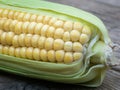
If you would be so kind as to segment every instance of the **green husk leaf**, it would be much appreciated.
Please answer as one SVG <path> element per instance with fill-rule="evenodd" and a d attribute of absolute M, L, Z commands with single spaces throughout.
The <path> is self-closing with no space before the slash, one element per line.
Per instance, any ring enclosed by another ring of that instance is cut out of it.
<path fill-rule="evenodd" d="M 6 71 L 21 75 L 24 75 L 28 77 L 44 79 L 47 80 L 51 80 L 56 82 L 71 83 L 83 85 L 91 87 L 95 87 L 99 86 L 102 82 L 104 78 L 107 67 L 106 66 L 107 59 L 107 55 L 105 56 L 106 51 L 103 49 L 98 50 L 103 46 L 105 47 L 112 43 L 108 35 L 108 33 L 102 21 L 95 16 L 89 13 L 79 9 L 74 8 L 69 6 L 52 3 L 40 0 L 0 0 L 0 8 L 7 8 L 19 11 L 21 11 L 39 14 L 53 16 L 53 17 L 57 17 L 63 20 L 77 21 L 89 26 L 91 29 L 93 33 L 92 32 L 92 37 L 87 46 L 87 49 L 83 58 L 80 60 L 71 64 L 62 64 L 46 62 L 36 61 L 18 58 L 1 54 L 0 55 L 0 69 Z"/>

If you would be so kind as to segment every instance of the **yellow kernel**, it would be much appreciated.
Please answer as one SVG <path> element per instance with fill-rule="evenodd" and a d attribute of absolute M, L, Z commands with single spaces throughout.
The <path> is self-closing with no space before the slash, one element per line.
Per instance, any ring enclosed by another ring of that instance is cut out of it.
<path fill-rule="evenodd" d="M 80 37 L 79 41 L 83 44 L 87 43 L 89 40 L 89 36 L 85 34 L 81 34 Z"/>
<path fill-rule="evenodd" d="M 26 50 L 26 57 L 29 59 L 33 59 L 33 48 L 32 47 L 28 47 Z"/>
<path fill-rule="evenodd" d="M 54 27 L 59 28 L 63 27 L 64 22 L 61 20 L 59 20 L 54 23 Z"/>
<path fill-rule="evenodd" d="M 23 16 L 24 18 L 25 13 L 20 13 L 17 18 L 17 20 L 22 21 L 23 21 Z"/>
<path fill-rule="evenodd" d="M 64 31 L 62 28 L 59 28 L 55 30 L 54 37 L 55 39 L 62 38 Z"/>
<path fill-rule="evenodd" d="M 64 30 L 67 31 L 71 31 L 73 28 L 73 23 L 69 21 L 66 21 L 63 26 Z"/>
<path fill-rule="evenodd" d="M 33 53 L 33 59 L 38 60 L 40 60 L 40 50 L 38 48 L 34 48 Z"/>
<path fill-rule="evenodd" d="M 14 32 L 15 27 L 18 21 L 17 20 L 13 20 L 10 25 L 9 27 L 10 31 L 13 31 Z"/>
<path fill-rule="evenodd" d="M 33 37 L 31 39 L 31 43 L 32 47 L 38 47 L 38 43 L 39 35 L 33 35 Z"/>
<path fill-rule="evenodd" d="M 23 22 L 22 26 L 21 29 L 22 27 L 22 32 L 27 34 L 28 32 L 28 27 L 30 23 L 28 22 Z"/>
<path fill-rule="evenodd" d="M 36 24 L 35 22 L 31 22 L 28 26 L 28 32 L 29 34 L 33 34 L 34 32 L 34 31 Z"/>
<path fill-rule="evenodd" d="M 48 56 L 48 60 L 51 62 L 55 62 L 55 51 L 54 50 L 50 50 L 50 52 L 49 50 L 47 54 Z"/>
<path fill-rule="evenodd" d="M 20 14 L 20 12 L 16 11 L 18 12 L 15 12 L 13 18 L 14 16 L 14 20 L 16 20 Z"/>
<path fill-rule="evenodd" d="M 54 36 L 55 28 L 51 26 L 50 26 L 47 31 L 46 34 L 47 32 L 47 37 L 53 37 Z"/>
<path fill-rule="evenodd" d="M 31 46 L 31 41 L 32 35 L 31 34 L 27 34 L 25 37 L 25 46 L 27 46 L 27 47 Z"/>
<path fill-rule="evenodd" d="M 15 56 L 15 48 L 13 46 L 9 47 L 8 55 L 9 54 L 11 56 Z"/>
<path fill-rule="evenodd" d="M 44 19 L 44 16 L 39 15 L 37 18 L 37 22 L 40 23 L 42 23 Z"/>
<path fill-rule="evenodd" d="M 0 19 L 0 29 L 3 29 L 4 27 L 4 23 L 7 21 L 4 19 Z"/>
<path fill-rule="evenodd" d="M 43 22 L 44 24 L 48 24 L 48 23 L 51 18 L 52 17 L 46 16 L 45 15 Z"/>
<path fill-rule="evenodd" d="M 46 38 L 44 37 L 40 37 L 38 41 L 38 46 L 41 50 L 42 49 L 45 47 L 45 42 Z"/>
<path fill-rule="evenodd" d="M 83 47 L 81 43 L 77 42 L 74 42 L 73 45 L 73 51 L 78 52 L 82 52 L 83 51 Z"/>
<path fill-rule="evenodd" d="M 18 38 L 18 42 L 20 46 L 25 46 L 25 34 L 20 34 Z"/>
<path fill-rule="evenodd" d="M 12 10 L 10 10 L 8 14 L 8 18 L 11 19 L 13 19 L 14 11 Z"/>
<path fill-rule="evenodd" d="M 47 31 L 49 27 L 49 25 L 44 25 L 41 29 L 41 36 L 46 36 Z"/>
<path fill-rule="evenodd" d="M 2 17 L 6 17 L 7 19 L 9 11 L 10 10 L 6 9 L 4 11 L 3 9 L 2 16 Z"/>
<path fill-rule="evenodd" d="M 75 52 L 73 55 L 74 61 L 80 60 L 82 58 L 83 54 L 78 52 Z"/>
<path fill-rule="evenodd" d="M 32 14 L 30 18 L 30 22 L 36 22 L 37 16 L 38 15 Z"/>
<path fill-rule="evenodd" d="M 47 38 L 45 42 L 45 49 L 47 50 L 51 50 L 53 48 L 53 44 L 54 40 L 53 38 Z"/>
<path fill-rule="evenodd" d="M 4 24 L 3 28 L 5 31 L 9 31 L 9 25 L 11 24 L 11 20 L 9 19 L 7 20 L 6 21 Z"/>
<path fill-rule="evenodd" d="M 54 24 L 57 20 L 57 18 L 52 17 L 49 21 L 49 25 L 52 25 L 50 26 L 54 25 Z"/>
<path fill-rule="evenodd" d="M 3 47 L 4 46 L 0 45 L 0 54 L 4 53 L 2 52 L 3 50 L 2 51 Z"/>
<path fill-rule="evenodd" d="M 43 48 L 40 52 L 40 56 L 42 61 L 48 61 L 47 58 L 47 51 L 44 49 Z"/>
<path fill-rule="evenodd" d="M 55 50 L 62 50 L 64 46 L 64 41 L 60 39 L 56 39 L 55 41 L 54 39 L 54 45 L 53 43 L 54 49 Z"/>
<path fill-rule="evenodd" d="M 0 17 L 2 17 L 2 13 L 4 9 L 1 9 L 0 7 Z"/>
<path fill-rule="evenodd" d="M 3 31 L 1 29 L 0 32 L 0 37 L 2 35 Z"/>
<path fill-rule="evenodd" d="M 72 51 L 72 42 L 70 41 L 66 41 L 68 42 L 65 42 L 64 46 L 64 50 L 67 51 Z"/>
<path fill-rule="evenodd" d="M 2 39 L 0 40 L 2 45 L 6 45 L 6 37 L 7 33 L 5 32 L 4 31 L 0 37 Z"/>
<path fill-rule="evenodd" d="M 73 61 L 73 57 L 71 52 L 66 52 L 64 58 L 64 63 L 72 63 Z"/>
<path fill-rule="evenodd" d="M 63 40 L 66 41 L 70 41 L 70 33 L 69 32 L 65 32 L 63 35 Z"/>
<path fill-rule="evenodd" d="M 70 33 L 70 37 L 72 41 L 78 41 L 80 36 L 80 33 L 76 30 L 72 30 Z"/>
<path fill-rule="evenodd" d="M 12 32 L 8 32 L 6 38 L 6 42 L 9 46 L 10 45 L 12 44 L 13 36 L 14 38 L 14 33 Z"/>
<path fill-rule="evenodd" d="M 22 58 L 26 58 L 26 52 L 27 48 L 26 47 L 22 47 L 20 50 L 20 57 Z"/>
<path fill-rule="evenodd" d="M 3 32 L 4 31 L 0 30 L 0 44 L 1 42 L 1 36 Z"/>
<path fill-rule="evenodd" d="M 82 23 L 78 22 L 74 22 L 73 30 L 74 28 L 74 30 L 78 30 L 80 33 L 82 31 L 83 25 Z"/>
<path fill-rule="evenodd" d="M 2 50 L 3 54 L 4 54 L 8 55 L 9 53 L 8 54 L 9 48 L 9 46 L 4 46 Z"/>
<path fill-rule="evenodd" d="M 89 27 L 88 26 L 84 26 L 82 30 L 83 35 L 84 34 L 87 34 L 89 37 L 91 35 L 91 31 Z"/>
<path fill-rule="evenodd" d="M 16 33 L 14 34 L 20 34 L 22 31 L 21 32 L 22 22 L 18 22 L 15 26 L 14 32 Z"/>
<path fill-rule="evenodd" d="M 41 34 L 41 29 L 43 26 L 43 24 L 41 23 L 37 23 L 34 30 L 34 34 L 42 35 Z"/>
<path fill-rule="evenodd" d="M 26 13 L 23 18 L 23 21 L 30 21 L 31 14 L 30 13 Z"/>
<path fill-rule="evenodd" d="M 16 35 L 13 37 L 12 44 L 14 47 L 18 47 L 19 45 L 18 40 L 18 36 Z"/>
<path fill-rule="evenodd" d="M 55 57 L 57 62 L 63 62 L 65 53 L 63 50 L 59 50 L 55 52 Z"/>
<path fill-rule="evenodd" d="M 15 51 L 15 55 L 16 57 L 20 57 L 20 48 L 16 48 Z"/>

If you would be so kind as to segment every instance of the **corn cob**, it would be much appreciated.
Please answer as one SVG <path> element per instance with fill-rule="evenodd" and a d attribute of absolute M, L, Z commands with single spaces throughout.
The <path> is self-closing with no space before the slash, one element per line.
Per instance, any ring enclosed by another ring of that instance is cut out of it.
<path fill-rule="evenodd" d="M 55 81 L 67 83 L 75 83 L 79 84 L 83 83 L 87 86 L 95 87 L 100 85 L 107 67 L 107 59 L 112 60 L 108 57 L 112 55 L 112 50 L 109 45 L 112 43 L 108 35 L 108 33 L 104 25 L 99 19 L 92 15 L 83 11 L 70 7 L 62 5 L 52 3 L 40 0 L 34 0 L 36 1 L 30 0 L 21 1 L 11 0 L 0 0 L 0 69 L 20 74 L 25 75 L 32 77 L 45 79 Z"/>
<path fill-rule="evenodd" d="M 62 62 L 67 63 L 71 63 L 76 60 L 73 59 L 75 58 L 79 60 L 81 58 L 78 58 L 72 55 L 72 51 L 73 53 L 80 52 L 78 53 L 83 53 L 83 45 L 81 44 L 86 44 L 89 40 L 91 35 L 91 31 L 89 27 L 86 25 L 83 26 L 82 24 L 77 22 L 65 21 L 52 17 L 47 16 L 41 17 L 43 16 L 39 15 L 28 13 L 21 12 L 7 9 L 2 9 L 1 7 L 0 12 L 1 10 L 0 17 L 0 30 L 1 33 L 0 40 L 1 45 L 7 45 L 11 46 L 11 45 L 16 48 L 21 47 L 32 47 L 34 48 L 45 49 L 40 52 L 39 50 L 40 55 L 38 56 L 42 57 L 38 59 L 43 59 L 43 61 L 47 61 L 47 52 L 50 52 L 47 50 L 55 50 L 57 54 L 53 55 L 55 57 L 54 61 Z M 32 48 L 28 50 L 28 54 L 29 53 L 34 51 Z M 34 59 L 36 58 L 32 58 L 31 55 L 27 55 L 31 57 L 26 57 L 26 58 L 30 59 Z M 25 48 L 21 48 L 23 49 L 19 51 L 24 51 L 25 53 Z M 63 50 L 61 51 L 57 51 L 58 50 Z M 19 57 L 18 55 L 15 57 Z M 59 59 L 61 56 L 61 60 Z M 59 57 L 57 57 L 55 55 L 56 55 Z M 21 57 L 22 58 L 26 56 Z M 81 54 L 80 57 L 82 56 Z M 53 22 L 54 21 L 56 22 Z M 70 53 L 67 53 L 68 52 Z"/>

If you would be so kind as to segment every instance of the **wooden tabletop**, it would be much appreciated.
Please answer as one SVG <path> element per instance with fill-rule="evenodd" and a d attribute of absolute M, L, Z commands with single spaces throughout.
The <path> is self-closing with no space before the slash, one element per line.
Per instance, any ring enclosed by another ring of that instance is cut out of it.
<path fill-rule="evenodd" d="M 16 76 L 16 75 L 5 73 L 7 72 L 0 71 L 0 90 L 50 90 L 67 90 L 65 89 L 74 90 L 120 90 L 120 66 L 116 66 L 118 67 L 115 67 L 111 70 L 107 71 L 107 73 L 102 85 L 100 87 L 94 88 L 88 88 L 86 87 L 73 85 L 65 84 L 56 83 L 48 81 L 32 79 L 31 78 L 27 78 L 20 76 Z M 56 2 L 73 6 L 84 10 L 92 13 L 101 19 L 102 19 L 106 26 L 109 31 L 109 34 L 113 42 L 119 44 L 120 46 L 120 0 L 47 0 L 50 1 Z M 120 49 L 115 51 L 115 56 L 118 58 L 116 59 L 120 59 Z"/>

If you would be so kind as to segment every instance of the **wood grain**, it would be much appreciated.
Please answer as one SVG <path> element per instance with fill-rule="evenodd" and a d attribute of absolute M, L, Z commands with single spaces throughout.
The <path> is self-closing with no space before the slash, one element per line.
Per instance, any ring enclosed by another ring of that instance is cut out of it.
<path fill-rule="evenodd" d="M 103 83 L 100 87 L 94 88 L 89 88 L 80 86 L 65 84 L 56 83 L 48 81 L 32 79 L 31 78 L 27 78 L 6 73 L 2 71 L 0 71 L 0 90 L 69 90 L 67 89 L 72 90 L 120 90 L 120 66 L 117 66 L 107 72 L 105 79 Z M 84 10 L 92 13 L 101 19 L 102 19 L 106 26 L 109 31 L 109 34 L 112 39 L 113 42 L 119 44 L 120 46 L 120 1 L 118 0 L 109 0 L 111 1 L 103 0 L 47 0 L 49 1 L 56 2 L 58 3 L 70 5 Z M 116 50 L 115 52 L 115 56 L 120 60 L 120 50 Z"/>

